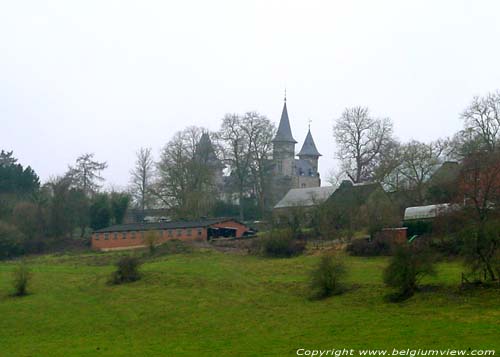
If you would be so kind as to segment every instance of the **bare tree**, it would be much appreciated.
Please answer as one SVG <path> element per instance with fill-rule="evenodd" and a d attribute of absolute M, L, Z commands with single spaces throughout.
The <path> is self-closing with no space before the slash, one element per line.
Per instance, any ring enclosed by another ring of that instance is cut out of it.
<path fill-rule="evenodd" d="M 150 207 L 154 202 L 154 196 L 152 191 L 152 187 L 154 178 L 154 160 L 152 154 L 151 148 L 140 148 L 136 154 L 136 161 L 135 166 L 131 171 L 131 185 L 130 187 L 132 196 L 142 211 Z"/>
<path fill-rule="evenodd" d="M 82 190 L 86 196 L 90 196 L 99 190 L 100 187 L 99 182 L 105 181 L 100 172 L 107 168 L 107 162 L 99 162 L 93 159 L 95 154 L 91 153 L 86 153 L 77 158 L 75 166 L 70 166 L 66 176 L 71 179 L 74 186 Z"/>
<path fill-rule="evenodd" d="M 442 162 L 446 150 L 447 142 L 440 140 L 426 144 L 415 140 L 403 145 L 402 150 L 401 164 L 398 169 L 398 173 L 406 183 L 407 188 L 414 190 L 416 195 L 415 199 L 417 204 L 423 204 L 425 195 L 425 182 L 429 179 L 436 169 Z"/>
<path fill-rule="evenodd" d="M 464 120 L 465 128 L 465 132 L 469 132 L 481 141 L 483 145 L 489 152 L 493 152 L 498 146 L 500 138 L 500 90 L 494 93 L 490 93 L 484 97 L 474 97 L 470 105 L 461 115 Z"/>
<path fill-rule="evenodd" d="M 264 215 L 267 206 L 266 197 L 269 197 L 270 192 L 271 178 L 272 165 L 270 160 L 272 153 L 272 139 L 274 138 L 276 129 L 268 118 L 255 112 L 250 112 L 245 115 L 246 119 L 245 129 L 250 136 L 253 132 L 253 138 L 250 142 L 250 148 L 252 159 L 250 165 L 250 170 L 252 177 L 252 182 L 258 202 L 261 215 Z"/>
<path fill-rule="evenodd" d="M 256 112 L 248 112 L 243 115 L 232 114 L 228 114 L 223 118 L 219 136 L 224 146 L 225 159 L 234 180 L 239 200 L 239 209 L 240 219 L 244 219 L 243 204 L 243 200 L 248 193 L 254 194 L 257 198 L 261 213 L 264 212 L 266 204 L 266 194 L 270 186 L 270 172 L 272 168 L 270 161 L 270 156 L 272 152 L 272 139 L 275 133 L 275 127 L 266 117 Z"/>
<path fill-rule="evenodd" d="M 217 187 L 215 177 L 215 168 L 208 162 L 198 159 L 197 146 L 204 131 L 200 128 L 190 127 L 175 134 L 172 140 L 167 143 L 163 149 L 157 166 L 158 172 L 158 179 L 154 189 L 155 195 L 166 206 L 173 209 L 178 218 L 197 218 L 208 215 L 213 207 L 218 197 Z"/>
<path fill-rule="evenodd" d="M 244 218 L 243 199 L 248 186 L 248 182 L 252 157 L 252 147 L 256 129 L 252 120 L 247 121 L 242 116 L 235 114 L 227 114 L 223 119 L 219 136 L 225 145 L 225 160 L 231 170 L 231 175 L 234 179 L 238 193 L 239 203 L 239 216 L 242 221 Z M 247 128 L 246 124 L 250 125 Z"/>
<path fill-rule="evenodd" d="M 357 106 L 359 107 L 348 108 L 343 112 L 341 117 L 337 120 L 334 126 L 334 137 L 339 147 L 338 157 L 341 161 L 343 169 L 351 180 L 356 183 L 373 179 L 373 170 L 379 163 L 381 154 L 389 144 L 393 141 L 392 136 L 393 126 L 389 118 L 380 119 L 376 119 L 370 116 L 368 108 Z"/>

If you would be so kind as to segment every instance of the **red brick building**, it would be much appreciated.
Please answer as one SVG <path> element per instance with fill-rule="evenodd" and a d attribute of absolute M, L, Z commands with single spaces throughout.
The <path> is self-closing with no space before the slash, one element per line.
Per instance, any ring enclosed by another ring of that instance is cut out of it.
<path fill-rule="evenodd" d="M 147 245 L 145 241 L 146 235 L 151 232 L 156 233 L 156 244 L 161 244 L 169 240 L 204 241 L 219 237 L 243 237 L 245 233 L 251 231 L 249 227 L 242 223 L 236 220 L 228 218 L 219 218 L 194 221 L 161 222 L 153 223 L 126 224 L 107 227 L 93 232 L 92 237 L 92 249 L 99 250 L 114 250 L 143 247 Z"/>

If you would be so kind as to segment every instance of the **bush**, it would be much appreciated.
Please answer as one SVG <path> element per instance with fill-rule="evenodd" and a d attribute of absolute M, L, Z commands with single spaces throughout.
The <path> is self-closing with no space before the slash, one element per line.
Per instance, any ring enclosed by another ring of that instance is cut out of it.
<path fill-rule="evenodd" d="M 434 265 L 434 258 L 428 251 L 412 249 L 408 246 L 398 246 L 395 250 L 394 254 L 384 272 L 384 281 L 386 285 L 397 289 L 396 293 L 390 296 L 392 300 L 396 301 L 400 300 L 404 300 L 412 296 L 418 288 L 418 285 L 422 277 L 435 274 Z"/>
<path fill-rule="evenodd" d="M 342 281 L 346 273 L 346 268 L 342 261 L 330 255 L 321 256 L 319 263 L 311 273 L 311 280 L 310 287 L 312 294 L 312 298 L 320 299 L 335 295 L 341 294 L 345 290 Z"/>
<path fill-rule="evenodd" d="M 24 296 L 28 294 L 27 288 L 32 276 L 32 275 L 25 262 L 23 260 L 16 268 L 13 273 L 13 283 L 14 291 L 13 296 Z"/>
<path fill-rule="evenodd" d="M 144 241 L 145 245 L 148 247 L 149 253 L 150 255 L 154 255 L 157 246 L 160 240 L 160 235 L 155 231 L 149 231 L 145 234 Z"/>
<path fill-rule="evenodd" d="M 472 224 L 465 227 L 459 234 L 462 244 L 462 252 L 465 258 L 465 262 L 471 273 L 478 277 L 482 276 L 481 280 L 490 281 L 500 281 L 500 269 L 498 261 L 500 254 L 500 222 L 495 220 L 480 224 Z"/>
<path fill-rule="evenodd" d="M 119 284 L 131 282 L 136 281 L 140 279 L 140 274 L 138 270 L 140 263 L 139 259 L 130 256 L 126 256 L 119 259 L 116 264 L 117 270 L 112 274 L 111 278 L 110 283 L 115 284 Z"/>
<path fill-rule="evenodd" d="M 358 256 L 383 256 L 390 255 L 392 251 L 392 247 L 388 242 L 382 241 L 369 241 L 366 239 L 355 239 L 348 245 L 346 249 L 351 255 Z"/>
<path fill-rule="evenodd" d="M 295 239 L 292 230 L 273 230 L 265 237 L 261 239 L 260 244 L 261 245 L 260 250 L 263 255 L 270 257 L 289 257 L 296 256 L 302 254 L 305 249 L 306 243 L 302 241 Z"/>
<path fill-rule="evenodd" d="M 24 246 L 25 238 L 22 232 L 15 226 L 2 221 L 0 221 L 0 259 L 13 257 L 18 256 L 24 254 Z"/>

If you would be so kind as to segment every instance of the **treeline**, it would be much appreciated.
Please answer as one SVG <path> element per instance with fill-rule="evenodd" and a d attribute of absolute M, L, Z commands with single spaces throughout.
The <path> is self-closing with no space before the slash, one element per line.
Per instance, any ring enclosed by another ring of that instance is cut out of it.
<path fill-rule="evenodd" d="M 93 160 L 93 154 L 85 154 L 77 159 L 75 165 L 70 167 L 64 176 L 53 178 L 41 186 L 39 178 L 29 166 L 24 169 L 11 152 L 0 151 L 0 257 L 10 257 L 27 253 L 35 253 L 63 245 L 79 244 L 83 245 L 87 243 L 89 230 L 102 228 L 114 223 L 122 222 L 130 201 L 129 193 L 122 192 L 99 192 L 101 179 L 100 172 L 106 168 L 106 163 Z"/>
<path fill-rule="evenodd" d="M 464 128 L 450 137 L 430 142 L 411 141 L 401 143 L 393 134 L 391 119 L 372 117 L 367 108 L 358 107 L 346 109 L 340 118 L 335 121 L 334 134 L 338 148 L 337 157 L 342 165 L 333 179 L 333 184 L 340 187 L 336 192 L 337 199 L 333 205 L 328 201 L 307 211 L 302 207 L 292 207 L 288 212 L 288 220 L 282 223 L 291 228 L 292 232 L 313 232 L 315 237 L 330 238 L 351 238 L 356 231 L 367 231 L 373 237 L 383 227 L 400 227 L 405 207 L 449 203 L 449 209 L 438 213 L 438 217 L 432 221 L 418 221 L 414 224 L 408 224 L 408 231 L 426 238 L 419 238 L 419 242 L 425 241 L 444 255 L 461 255 L 470 268 L 470 276 L 463 275 L 466 281 L 499 281 L 500 274 L 500 91 L 481 97 L 475 97 L 461 115 Z M 351 249 L 362 255 L 386 254 L 390 248 L 373 242 L 356 241 Z M 379 183 L 386 190 L 377 190 L 369 196 L 360 195 L 349 189 L 349 182 L 358 184 Z M 440 176 L 435 173 L 448 160 L 454 164 L 448 166 L 451 170 L 442 170 Z"/>
<path fill-rule="evenodd" d="M 151 149 L 143 148 L 137 152 L 136 164 L 131 174 L 131 191 L 136 205 L 142 209 L 161 206 L 170 209 L 172 218 L 182 219 L 197 218 L 205 216 L 239 216 L 241 220 L 261 218 L 270 212 L 270 199 L 272 164 L 272 140 L 275 134 L 275 126 L 266 117 L 255 112 L 250 112 L 243 114 L 228 114 L 222 119 L 220 131 L 210 132 L 202 128 L 192 126 L 174 134 L 173 138 L 163 147 L 158 160 L 154 160 Z"/>

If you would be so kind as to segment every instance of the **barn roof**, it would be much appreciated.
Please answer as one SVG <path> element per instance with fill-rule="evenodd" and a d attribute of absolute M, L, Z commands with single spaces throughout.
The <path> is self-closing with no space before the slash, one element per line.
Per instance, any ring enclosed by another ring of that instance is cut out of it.
<path fill-rule="evenodd" d="M 328 202 L 335 205 L 351 204 L 360 205 L 364 204 L 368 200 L 372 193 L 378 190 L 385 193 L 380 183 L 375 182 L 353 183 L 347 180 L 346 180 L 341 183 L 339 187 L 331 196 Z"/>
<path fill-rule="evenodd" d="M 314 206 L 316 204 L 326 201 L 335 190 L 334 186 L 327 186 L 323 187 L 303 188 L 290 189 L 287 193 L 274 207 L 275 209 L 279 208 L 302 207 Z"/>
<path fill-rule="evenodd" d="M 159 230 L 169 229 L 186 228 L 193 228 L 206 227 L 210 226 L 214 224 L 230 221 L 240 222 L 234 219 L 230 218 L 215 218 L 209 219 L 187 221 L 158 222 L 148 223 L 139 223 L 129 224 L 115 225 L 94 231 L 94 233 L 118 232 L 125 231 L 136 231 Z"/>

